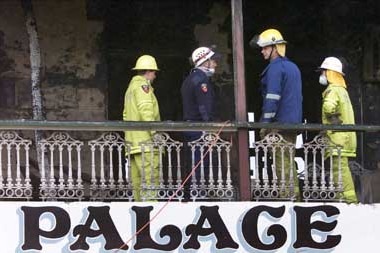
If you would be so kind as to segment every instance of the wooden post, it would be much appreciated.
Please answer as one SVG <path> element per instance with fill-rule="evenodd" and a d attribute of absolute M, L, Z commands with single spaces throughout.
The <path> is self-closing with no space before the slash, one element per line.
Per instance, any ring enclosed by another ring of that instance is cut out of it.
<path fill-rule="evenodd" d="M 244 59 L 243 27 L 243 23 L 242 0 L 231 0 L 232 16 L 233 61 L 234 65 L 235 109 L 235 118 L 237 122 L 247 121 L 246 99 L 245 92 L 245 82 Z M 242 201 L 250 201 L 250 186 L 249 163 L 248 140 L 248 133 L 247 129 L 238 129 L 238 152 L 239 186 L 240 196 Z"/>

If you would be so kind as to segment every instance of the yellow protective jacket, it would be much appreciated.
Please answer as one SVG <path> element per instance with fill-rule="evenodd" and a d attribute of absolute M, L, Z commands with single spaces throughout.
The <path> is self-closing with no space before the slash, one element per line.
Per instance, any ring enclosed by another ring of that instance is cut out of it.
<path fill-rule="evenodd" d="M 128 88 L 125 94 L 124 102 L 123 119 L 125 121 L 160 121 L 160 116 L 158 103 L 152 86 L 149 81 L 142 76 L 137 75 L 132 78 L 129 84 Z M 125 140 L 132 143 L 131 154 L 140 153 L 142 152 L 138 143 L 151 140 L 154 133 L 154 131 L 125 131 Z"/>
<path fill-rule="evenodd" d="M 342 124 L 355 124 L 354 114 L 351 102 L 346 88 L 338 84 L 330 83 L 322 95 L 323 99 L 322 110 L 322 124 L 332 124 L 330 120 L 332 116 L 337 116 L 342 122 Z M 357 147 L 356 132 L 346 132 L 332 131 L 327 131 L 327 136 L 333 144 L 342 146 L 341 153 L 342 156 L 352 157 L 356 157 L 356 145 Z M 338 155 L 335 151 L 332 155 Z"/>

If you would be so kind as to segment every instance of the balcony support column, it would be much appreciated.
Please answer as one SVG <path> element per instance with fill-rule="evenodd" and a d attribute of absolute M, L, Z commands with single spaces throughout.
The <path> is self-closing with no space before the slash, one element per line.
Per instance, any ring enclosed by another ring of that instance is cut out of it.
<path fill-rule="evenodd" d="M 245 91 L 244 51 L 243 34 L 243 21 L 242 0 L 231 0 L 232 20 L 233 57 L 234 73 L 234 78 L 235 110 L 235 119 L 239 122 L 246 122 L 247 120 L 246 100 Z M 247 129 L 239 128 L 237 133 L 238 143 L 238 164 L 240 200 L 245 201 L 250 200 L 250 185 L 249 164 L 248 141 L 248 133 Z"/>

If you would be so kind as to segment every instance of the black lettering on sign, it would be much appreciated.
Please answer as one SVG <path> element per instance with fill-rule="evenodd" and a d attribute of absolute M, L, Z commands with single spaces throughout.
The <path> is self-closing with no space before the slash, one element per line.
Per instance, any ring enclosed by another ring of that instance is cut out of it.
<path fill-rule="evenodd" d="M 329 217 L 336 215 L 340 213 L 339 209 L 334 206 L 322 205 L 324 206 L 303 207 L 297 206 L 293 207 L 296 214 L 297 221 L 296 230 L 297 237 L 296 235 L 296 241 L 293 245 L 295 249 L 305 247 L 317 249 L 329 249 L 333 248 L 339 244 L 341 240 L 341 235 L 327 235 L 325 242 L 317 242 L 313 240 L 311 233 L 312 229 L 317 230 L 324 232 L 331 232 L 335 228 L 337 224 L 336 220 L 330 223 L 322 221 L 315 221 L 310 223 L 312 217 L 314 213 L 319 212 L 324 212 L 328 218 Z"/>
<path fill-rule="evenodd" d="M 88 217 L 84 225 L 79 225 L 74 228 L 73 233 L 74 236 L 79 236 L 76 242 L 70 246 L 70 250 L 88 250 L 89 246 L 86 241 L 86 237 L 97 237 L 103 235 L 105 242 L 104 248 L 107 250 L 116 249 L 128 249 L 128 246 L 124 244 L 119 234 L 109 213 L 110 208 L 109 206 L 93 207 L 89 206 L 87 209 L 89 213 Z M 96 230 L 92 229 L 91 226 L 94 221 L 95 221 L 100 229 Z"/>
<path fill-rule="evenodd" d="M 218 211 L 219 207 L 217 206 L 200 206 L 201 214 L 197 224 L 192 224 L 188 225 L 185 231 L 186 235 L 190 235 L 189 239 L 183 246 L 184 249 L 200 249 L 200 244 L 198 241 L 198 236 L 207 236 L 211 234 L 214 234 L 217 240 L 216 244 L 216 248 L 219 249 L 230 248 L 237 249 L 239 246 L 232 238 Z M 203 226 L 206 220 L 206 218 L 210 226 L 209 228 L 204 228 Z"/>
<path fill-rule="evenodd" d="M 21 209 L 24 213 L 24 243 L 22 246 L 22 250 L 42 250 L 42 247 L 40 243 L 40 237 L 55 239 L 65 236 L 69 232 L 71 224 L 69 215 L 65 210 L 59 207 L 50 206 L 42 207 L 30 207 L 22 206 Z M 51 231 L 47 231 L 40 229 L 39 224 L 40 218 L 43 213 L 49 213 L 54 216 L 55 226 Z"/>
<path fill-rule="evenodd" d="M 159 234 L 161 238 L 168 236 L 170 241 L 166 244 L 157 244 L 151 237 L 149 220 L 150 222 L 150 213 L 153 209 L 153 206 L 141 207 L 133 206 L 132 209 L 136 214 L 136 231 L 140 231 L 136 237 L 136 243 L 133 248 L 137 250 L 142 249 L 154 249 L 164 251 L 172 251 L 178 248 L 182 240 L 182 235 L 181 230 L 177 227 L 173 225 L 166 225 L 161 229 Z M 140 230 L 145 224 L 146 226 L 141 232 Z"/>
<path fill-rule="evenodd" d="M 279 218 L 283 216 L 285 211 L 285 206 L 277 207 L 278 208 L 267 206 L 258 206 L 249 210 L 245 215 L 242 222 L 242 233 L 247 243 L 251 246 L 256 249 L 265 250 L 273 250 L 281 248 L 285 243 L 287 239 L 287 233 L 284 227 L 278 224 L 273 225 L 268 228 L 267 233 L 268 236 L 273 236 L 275 241 L 271 244 L 266 244 L 262 242 L 259 236 L 257 227 L 258 223 L 258 218 L 262 212 L 266 212 L 272 216 L 272 217 Z"/>

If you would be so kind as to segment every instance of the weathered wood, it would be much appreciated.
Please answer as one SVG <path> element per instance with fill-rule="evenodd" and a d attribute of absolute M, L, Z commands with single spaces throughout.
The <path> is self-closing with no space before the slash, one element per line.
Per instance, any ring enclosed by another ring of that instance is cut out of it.
<path fill-rule="evenodd" d="M 231 0 L 232 20 L 233 55 L 234 71 L 235 102 L 235 118 L 239 121 L 246 121 L 247 118 L 245 90 L 244 54 L 243 31 L 243 21 L 242 0 Z M 250 190 L 249 164 L 248 141 L 248 134 L 247 129 L 240 128 L 238 131 L 238 149 L 239 163 L 238 167 L 239 171 L 239 176 L 240 196 L 242 201 L 250 200 Z"/>

